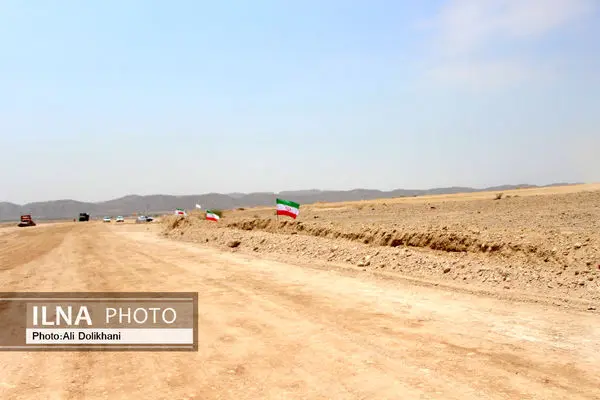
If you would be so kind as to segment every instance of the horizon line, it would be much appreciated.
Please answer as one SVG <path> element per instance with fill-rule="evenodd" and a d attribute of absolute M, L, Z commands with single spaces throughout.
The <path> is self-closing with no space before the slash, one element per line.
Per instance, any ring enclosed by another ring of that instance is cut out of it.
<path fill-rule="evenodd" d="M 413 189 L 397 188 L 388 190 L 361 188 L 345 189 L 308 189 L 284 190 L 277 192 L 264 191 L 250 192 L 230 192 L 226 193 L 214 192 L 208 192 L 200 194 L 184 194 L 180 195 L 159 193 L 142 195 L 143 194 L 129 194 L 105 200 L 97 201 L 84 201 L 67 198 L 48 200 L 41 200 L 19 204 L 8 201 L 0 201 L 0 204 L 9 204 L 22 207 L 38 203 L 46 203 L 70 201 L 74 202 L 90 204 L 100 204 L 123 199 L 129 197 L 148 197 L 155 196 L 178 197 L 185 197 L 215 195 L 230 196 L 234 194 L 246 196 L 254 194 L 269 194 L 276 195 L 288 192 L 309 192 L 313 191 L 322 192 L 335 192 L 370 191 L 376 191 L 386 193 L 397 191 L 426 192 L 426 191 L 457 188 L 481 191 L 507 186 L 512 186 L 517 187 L 522 186 L 537 187 L 560 186 L 566 186 L 592 184 L 595 182 L 557 182 L 546 184 L 531 184 L 527 183 L 511 184 L 503 184 L 483 187 L 465 186 L 456 185 L 454 186 L 446 186 L 432 187 L 425 189 Z"/>

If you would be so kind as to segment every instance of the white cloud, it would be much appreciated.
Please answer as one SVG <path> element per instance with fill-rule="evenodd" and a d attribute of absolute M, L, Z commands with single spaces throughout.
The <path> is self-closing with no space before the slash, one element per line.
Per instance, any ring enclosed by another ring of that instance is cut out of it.
<path fill-rule="evenodd" d="M 598 2 L 594 0 L 449 0 L 434 19 L 428 22 L 428 27 L 434 31 L 434 65 L 428 73 L 428 77 L 447 83 L 465 84 L 469 86 L 493 88 L 518 83 L 528 79 L 548 75 L 548 65 L 541 69 L 542 62 L 534 60 L 515 45 L 532 44 L 537 40 L 594 12 Z M 502 55 L 497 51 L 502 48 Z"/>
<path fill-rule="evenodd" d="M 536 68 L 526 63 L 516 61 L 505 60 L 494 62 L 459 62 L 444 64 L 433 68 L 428 71 L 428 78 L 438 83 L 449 85 L 456 85 L 474 91 L 478 91 L 503 88 L 515 85 L 526 80 L 530 81 L 534 79 L 539 82 L 543 78 L 551 75 L 550 70 L 543 74 Z"/>
<path fill-rule="evenodd" d="M 476 52 L 498 40 L 513 40 L 529 38 L 537 38 L 593 12 L 596 0 L 450 0 L 434 21 L 434 25 L 437 29 L 440 37 L 440 43 L 444 49 L 454 54 L 466 54 Z"/>

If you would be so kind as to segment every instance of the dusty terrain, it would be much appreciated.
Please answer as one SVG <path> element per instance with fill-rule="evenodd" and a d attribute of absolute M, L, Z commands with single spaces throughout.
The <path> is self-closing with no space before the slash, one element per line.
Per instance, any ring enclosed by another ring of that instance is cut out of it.
<path fill-rule="evenodd" d="M 301 206 L 301 216 L 295 221 L 285 217 L 277 218 L 272 209 L 256 209 L 227 212 L 219 223 L 202 220 L 200 213 L 185 219 L 169 218 L 165 235 L 172 237 L 212 245 L 225 249 L 233 239 L 241 242 L 235 251 L 252 252 L 277 259 L 282 254 L 286 260 L 295 255 L 298 262 L 326 262 L 383 276 L 411 278 L 472 291 L 486 291 L 502 297 L 528 298 L 594 310 L 600 300 L 600 185 L 586 185 L 575 187 L 508 191 L 497 201 L 495 193 L 437 196 L 350 203 L 322 204 Z"/>
<path fill-rule="evenodd" d="M 271 210 L 242 210 L 229 213 L 217 224 L 191 217 L 181 220 L 168 216 L 162 224 L 54 223 L 28 228 L 0 228 L 0 280 L 5 291 L 193 291 L 199 294 L 199 349 L 198 353 L 36 353 L 0 352 L 0 398 L 5 399 L 429 399 L 599 399 L 600 393 L 600 318 L 595 308 L 598 304 L 598 258 L 599 191 L 547 195 L 524 193 L 515 198 L 440 198 L 395 200 L 302 207 L 301 218 L 295 223 L 276 221 Z"/>

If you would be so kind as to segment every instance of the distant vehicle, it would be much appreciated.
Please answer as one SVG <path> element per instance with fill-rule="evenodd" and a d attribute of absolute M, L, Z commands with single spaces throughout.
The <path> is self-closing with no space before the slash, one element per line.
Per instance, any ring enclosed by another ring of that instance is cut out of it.
<path fill-rule="evenodd" d="M 108 223 L 112 222 L 111 221 L 111 217 L 106 216 L 106 217 L 103 218 L 103 222 Z"/>
<path fill-rule="evenodd" d="M 115 220 L 115 222 L 124 222 L 124 217 L 122 216 L 117 216 Z"/>
<path fill-rule="evenodd" d="M 136 223 L 142 223 L 151 222 L 155 219 L 151 218 L 153 217 L 141 215 L 136 219 Z"/>
<path fill-rule="evenodd" d="M 90 217 L 91 216 L 87 213 L 80 213 L 79 216 L 79 220 L 80 222 L 85 221 L 89 221 Z"/>
<path fill-rule="evenodd" d="M 32 219 L 31 215 L 29 214 L 25 215 L 21 215 L 20 218 L 20 222 L 18 225 L 19 227 L 36 226 L 36 224 Z"/>

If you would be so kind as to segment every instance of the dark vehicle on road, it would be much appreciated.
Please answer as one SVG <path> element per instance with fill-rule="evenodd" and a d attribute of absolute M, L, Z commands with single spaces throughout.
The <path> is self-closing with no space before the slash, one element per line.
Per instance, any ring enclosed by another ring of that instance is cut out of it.
<path fill-rule="evenodd" d="M 79 220 L 80 222 L 85 221 L 89 221 L 90 217 L 91 216 L 87 213 L 80 213 L 79 216 Z"/>
<path fill-rule="evenodd" d="M 25 215 L 21 215 L 20 218 L 20 222 L 18 225 L 19 227 L 36 226 L 36 224 L 32 219 L 31 215 L 29 214 Z"/>

